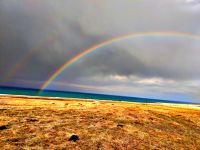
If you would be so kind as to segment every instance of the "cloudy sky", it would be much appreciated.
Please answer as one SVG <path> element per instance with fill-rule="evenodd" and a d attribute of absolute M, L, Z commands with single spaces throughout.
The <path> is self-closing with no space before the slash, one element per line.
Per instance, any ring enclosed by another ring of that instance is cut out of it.
<path fill-rule="evenodd" d="M 173 32 L 186 33 L 200 37 L 200 0 L 85 0 L 80 0 L 76 1 L 68 0 L 62 0 L 58 1 L 52 0 L 0 0 L 0 85 L 39 88 L 48 78 L 53 73 L 64 63 L 71 58 L 82 51 L 94 45 L 117 36 L 133 33 L 162 32 Z M 101 48 L 80 60 L 69 68 L 63 71 L 47 88 L 49 89 L 88 92 L 123 95 L 174 100 L 200 102 L 200 39 L 183 36 L 173 35 L 147 36 L 132 38 L 117 42 Z"/>

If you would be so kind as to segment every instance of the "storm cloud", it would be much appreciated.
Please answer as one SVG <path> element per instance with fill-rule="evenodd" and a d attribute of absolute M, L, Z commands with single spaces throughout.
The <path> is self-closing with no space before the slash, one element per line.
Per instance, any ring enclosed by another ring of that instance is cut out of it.
<path fill-rule="evenodd" d="M 117 36 L 133 33 L 158 32 L 182 32 L 196 35 L 200 35 L 200 16 L 199 1 L 177 0 L 133 0 L 135 1 L 121 0 L 86 0 L 72 1 L 68 0 L 64 1 L 45 0 L 41 1 L 37 0 L 20 0 L 16 1 L 10 0 L 0 0 L 0 85 L 7 85 L 39 88 L 49 76 L 53 73 L 65 62 L 82 51 L 94 45 Z M 67 90 L 124 95 L 167 99 L 194 100 L 199 100 L 200 76 L 200 59 L 198 58 L 200 53 L 200 39 L 183 36 L 163 36 L 151 36 L 132 38 L 107 45 L 99 49 L 85 57 L 65 71 L 55 80 L 49 85 L 48 89 Z M 20 61 L 20 66 L 15 72 L 14 70 Z"/>

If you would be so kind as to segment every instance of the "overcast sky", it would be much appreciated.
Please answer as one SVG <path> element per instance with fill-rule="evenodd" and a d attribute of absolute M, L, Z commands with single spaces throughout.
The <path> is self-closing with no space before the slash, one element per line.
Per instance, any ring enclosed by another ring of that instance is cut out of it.
<path fill-rule="evenodd" d="M 182 32 L 196 35 L 200 35 L 200 0 L 86 0 L 80 0 L 76 1 L 68 0 L 0 0 L 0 85 L 17 86 L 24 87 L 39 88 L 45 80 L 61 66 L 65 62 L 80 52 L 94 45 L 111 38 L 130 33 L 159 32 Z M 200 98 L 200 40 L 183 36 L 167 35 L 169 36 L 148 36 L 136 38 L 132 38 L 114 43 L 101 48 L 85 57 L 65 71 L 46 88 L 50 89 L 112 94 L 164 99 L 199 102 Z"/>

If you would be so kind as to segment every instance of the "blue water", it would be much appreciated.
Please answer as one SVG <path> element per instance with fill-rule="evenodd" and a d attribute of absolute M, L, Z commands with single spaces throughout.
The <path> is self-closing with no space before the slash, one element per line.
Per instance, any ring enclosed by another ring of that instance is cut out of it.
<path fill-rule="evenodd" d="M 19 95 L 35 96 L 39 96 L 56 97 L 73 98 L 89 99 L 102 100 L 122 101 L 132 102 L 149 103 L 159 103 L 157 102 L 166 103 L 175 103 L 186 104 L 190 104 L 192 103 L 176 101 L 164 100 L 155 99 L 141 98 L 134 97 L 116 96 L 112 95 L 94 94 L 88 93 L 70 92 L 64 92 L 47 90 L 42 92 L 43 93 L 39 95 L 39 90 L 33 89 L 18 88 L 8 87 L 0 87 L 0 94 L 4 94 Z"/>

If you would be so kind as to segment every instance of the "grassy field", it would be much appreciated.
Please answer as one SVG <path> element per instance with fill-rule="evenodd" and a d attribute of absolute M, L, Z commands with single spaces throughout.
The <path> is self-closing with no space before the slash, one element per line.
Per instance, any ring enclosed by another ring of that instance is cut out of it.
<path fill-rule="evenodd" d="M 73 150 L 116 150 L 153 149 L 157 150 L 166 149 L 183 150 L 181 149 L 192 150 L 200 150 L 200 106 L 184 105 L 174 105 L 150 104 L 146 104 L 119 102 L 93 101 L 67 99 L 39 98 L 28 97 L 0 96 L 0 149 L 7 149 L 11 150 L 20 149 L 49 149 L 62 150 L 66 149 Z M 74 141 L 69 140 L 72 135 L 76 135 L 77 139 Z"/>

